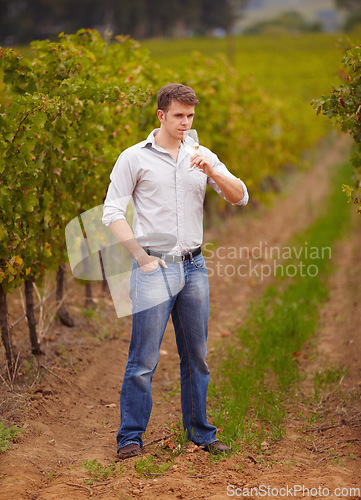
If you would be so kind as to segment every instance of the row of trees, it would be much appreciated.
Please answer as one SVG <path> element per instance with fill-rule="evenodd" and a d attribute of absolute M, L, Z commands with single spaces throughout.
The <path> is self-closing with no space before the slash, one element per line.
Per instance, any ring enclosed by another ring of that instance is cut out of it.
<path fill-rule="evenodd" d="M 94 0 L 79 0 L 75 2 L 71 0 L 22 0 L 21 2 L 13 0 L 0 0 L 0 10 L 2 14 L 0 22 L 0 43 L 26 43 L 35 38 L 42 39 L 54 35 L 60 31 L 73 32 L 83 27 L 93 28 L 108 27 L 113 33 L 124 33 L 136 38 L 156 37 L 177 35 L 185 36 L 191 32 L 200 34 L 205 33 L 214 28 L 223 28 L 226 32 L 230 30 L 238 14 L 249 0 L 226 0 L 222 1 L 210 0 L 158 0 L 154 2 L 147 0 L 105 0 L 101 2 Z"/>
<path fill-rule="evenodd" d="M 139 108 L 151 94 L 149 83 L 143 87 L 148 69 L 143 54 L 131 40 L 121 39 L 119 43 L 107 47 L 97 32 L 82 30 L 76 35 L 61 38 L 59 43 L 40 42 L 33 44 L 37 55 L 33 62 L 25 59 L 14 49 L 0 50 L 0 60 L 7 92 L 0 119 L 0 322 L 10 372 L 15 363 L 15 354 L 7 324 L 6 295 L 24 282 L 32 352 L 39 355 L 40 347 L 37 338 L 33 311 L 32 288 L 34 282 L 40 282 L 48 269 L 59 269 L 67 259 L 64 237 L 65 226 L 73 217 L 94 206 L 101 204 L 110 170 L 116 156 L 115 149 L 125 147 L 139 118 Z"/>

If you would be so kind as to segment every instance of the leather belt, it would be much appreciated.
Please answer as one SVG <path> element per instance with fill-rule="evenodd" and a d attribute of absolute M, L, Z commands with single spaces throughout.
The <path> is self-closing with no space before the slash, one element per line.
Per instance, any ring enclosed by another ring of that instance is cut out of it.
<path fill-rule="evenodd" d="M 193 258 L 194 257 L 195 257 L 201 253 L 201 247 L 199 247 L 192 251 L 188 253 L 180 255 L 173 255 L 165 254 L 161 252 L 149 249 L 150 248 L 144 247 L 143 248 L 147 254 L 153 256 L 161 258 L 167 262 L 174 263 L 183 262 L 191 259 L 191 253 Z"/>

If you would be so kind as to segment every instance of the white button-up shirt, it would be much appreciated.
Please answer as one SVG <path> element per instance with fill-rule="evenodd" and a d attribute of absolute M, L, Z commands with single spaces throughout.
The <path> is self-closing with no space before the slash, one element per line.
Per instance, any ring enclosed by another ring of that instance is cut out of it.
<path fill-rule="evenodd" d="M 190 155 L 181 143 L 177 160 L 168 152 L 156 144 L 154 137 L 159 129 L 156 129 L 143 141 L 125 150 L 119 157 L 110 175 L 111 182 L 104 202 L 102 223 L 108 226 L 119 219 L 126 219 L 127 206 L 131 199 L 134 211 L 133 230 L 135 236 L 141 245 L 173 254 L 185 253 L 201 245 L 203 238 L 203 205 L 207 183 L 224 199 L 222 192 L 214 181 L 200 170 L 190 168 Z M 214 153 L 200 145 L 198 152 L 208 157 L 214 169 L 228 177 L 236 179 Z M 241 181 L 244 195 L 237 205 L 246 205 L 249 197 L 245 184 Z"/>

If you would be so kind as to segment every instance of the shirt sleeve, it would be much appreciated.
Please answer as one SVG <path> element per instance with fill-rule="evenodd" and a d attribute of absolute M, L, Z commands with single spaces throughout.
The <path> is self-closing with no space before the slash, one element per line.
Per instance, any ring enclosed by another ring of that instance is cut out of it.
<path fill-rule="evenodd" d="M 131 167 L 131 163 L 128 152 L 124 151 L 118 158 L 110 175 L 110 180 L 111 180 L 103 206 L 103 212 L 102 223 L 107 226 L 118 220 L 126 219 L 126 212 L 128 204 L 131 198 L 136 185 L 136 180 Z"/>
<path fill-rule="evenodd" d="M 229 202 L 233 205 L 247 205 L 249 198 L 248 191 L 246 186 L 244 182 L 240 179 L 234 176 L 227 168 L 218 158 L 215 154 L 208 150 L 207 150 L 206 154 L 209 156 L 213 167 L 216 171 L 222 174 L 227 177 L 239 180 L 242 185 L 244 195 L 243 198 L 236 203 Z M 220 189 L 214 180 L 208 177 L 207 182 L 209 186 L 213 189 L 223 198 L 227 201 L 225 197 Z"/>

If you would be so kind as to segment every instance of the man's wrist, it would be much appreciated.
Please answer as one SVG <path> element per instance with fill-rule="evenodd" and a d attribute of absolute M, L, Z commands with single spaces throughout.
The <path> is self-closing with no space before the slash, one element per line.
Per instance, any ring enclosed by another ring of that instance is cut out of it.
<path fill-rule="evenodd" d="M 145 251 L 142 247 L 139 247 L 139 250 L 135 253 L 133 255 L 135 259 L 139 264 L 141 266 L 148 264 L 150 261 L 150 257 Z"/>

